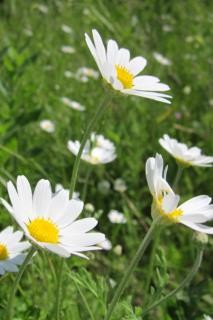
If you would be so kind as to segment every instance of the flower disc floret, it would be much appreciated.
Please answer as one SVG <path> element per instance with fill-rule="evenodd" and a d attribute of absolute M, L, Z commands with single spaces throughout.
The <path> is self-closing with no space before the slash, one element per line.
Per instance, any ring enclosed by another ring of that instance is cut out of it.
<path fill-rule="evenodd" d="M 30 222 L 27 226 L 29 232 L 31 236 L 40 242 L 50 243 L 54 243 L 55 244 L 59 242 L 59 232 L 58 228 L 50 219 L 46 220 L 42 218 L 36 218 L 36 219 Z"/>
<path fill-rule="evenodd" d="M 8 255 L 9 257 L 7 248 L 4 244 L 0 244 L 0 260 L 6 260 L 8 257 Z"/>

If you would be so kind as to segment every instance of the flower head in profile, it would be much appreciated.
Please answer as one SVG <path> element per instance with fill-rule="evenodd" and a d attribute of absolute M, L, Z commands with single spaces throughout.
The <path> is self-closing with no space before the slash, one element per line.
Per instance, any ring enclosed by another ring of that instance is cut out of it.
<path fill-rule="evenodd" d="M 18 272 L 18 266 L 22 264 L 25 258 L 25 250 L 26 250 L 30 247 L 30 243 L 26 241 L 21 241 L 21 240 L 23 236 L 23 232 L 19 231 L 13 231 L 13 227 L 9 226 L 2 231 L 0 233 L 0 275 L 3 275 L 6 271 L 11 272 Z"/>
<path fill-rule="evenodd" d="M 161 93 L 170 89 L 168 85 L 161 83 L 157 77 L 144 75 L 145 76 L 137 76 L 145 67 L 147 63 L 146 59 L 142 57 L 136 57 L 130 60 L 130 53 L 128 49 L 122 48 L 119 49 L 117 42 L 113 40 L 109 40 L 106 49 L 104 45 L 101 37 L 97 30 L 93 30 L 93 42 L 87 34 L 85 34 L 86 42 L 91 53 L 98 67 L 103 78 L 116 90 L 128 95 L 135 95 L 159 101 L 166 103 L 170 103 L 169 99 L 171 96 Z"/>
<path fill-rule="evenodd" d="M 42 120 L 40 123 L 40 128 L 45 131 L 49 133 L 53 133 L 55 130 L 55 124 L 50 120 L 44 119 L 46 120 Z"/>
<path fill-rule="evenodd" d="M 96 133 L 92 133 L 84 148 L 83 152 L 81 156 L 81 159 L 94 165 L 101 164 L 105 164 L 113 161 L 116 157 L 116 151 L 115 147 L 113 143 L 107 139 L 104 138 L 103 135 L 97 135 Z M 68 149 L 75 155 L 77 155 L 80 147 L 80 142 L 78 141 L 70 141 L 72 140 L 68 141 Z"/>
<path fill-rule="evenodd" d="M 181 143 L 165 134 L 164 137 L 159 139 L 159 142 L 162 147 L 168 152 L 181 164 L 187 166 L 211 167 L 213 163 L 213 157 L 209 156 L 203 155 L 201 149 L 197 147 L 189 147 L 185 144 Z"/>
<path fill-rule="evenodd" d="M 16 189 L 12 182 L 8 182 L 7 189 L 12 206 L 3 199 L 1 199 L 2 203 L 11 214 L 23 230 L 25 234 L 35 245 L 53 252 L 58 255 L 68 258 L 71 254 L 86 257 L 81 252 L 100 249 L 95 245 L 105 240 L 105 236 L 101 233 L 87 233 L 97 225 L 96 219 L 92 218 L 88 218 L 76 220 L 80 214 L 83 208 L 83 202 L 78 200 L 69 200 L 68 193 L 63 189 L 52 195 L 50 184 L 48 180 L 41 179 L 37 184 L 33 193 L 26 177 L 18 175 Z"/>
<path fill-rule="evenodd" d="M 170 186 L 166 180 L 166 172 L 163 173 L 163 159 L 161 155 L 157 154 L 155 158 L 149 158 L 146 163 L 146 176 L 149 188 L 153 198 L 152 211 L 152 215 L 153 219 L 160 215 L 168 222 L 175 223 L 181 223 L 189 227 L 194 230 L 205 233 L 209 234 L 213 234 L 213 227 L 210 227 L 202 223 L 204 223 L 213 220 L 213 204 L 211 204 L 211 198 L 206 195 L 201 195 L 193 198 L 179 205 L 180 196 L 175 194 Z"/>

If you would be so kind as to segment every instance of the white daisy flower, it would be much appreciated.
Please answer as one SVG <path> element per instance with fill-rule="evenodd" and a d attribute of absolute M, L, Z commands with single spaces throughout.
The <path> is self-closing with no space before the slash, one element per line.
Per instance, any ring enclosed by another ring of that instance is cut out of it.
<path fill-rule="evenodd" d="M 170 60 L 165 57 L 160 53 L 156 52 L 155 53 L 154 51 L 153 56 L 157 62 L 158 62 L 163 65 L 168 66 L 170 66 L 172 64 L 171 60 Z"/>
<path fill-rule="evenodd" d="M 127 190 L 127 186 L 125 181 L 121 178 L 117 178 L 114 182 L 114 190 L 123 193 L 121 192 L 125 192 Z"/>
<path fill-rule="evenodd" d="M 30 243 L 26 241 L 21 241 L 21 240 L 23 236 L 23 232 L 19 231 L 13 231 L 13 227 L 9 226 L 2 231 L 0 233 L 0 275 L 3 275 L 6 271 L 13 272 L 18 272 L 18 266 L 22 264 L 24 260 L 26 255 L 22 253 L 30 247 Z"/>
<path fill-rule="evenodd" d="M 38 246 L 53 252 L 64 257 L 69 257 L 71 254 L 86 257 L 81 252 L 100 249 L 95 245 L 105 240 L 104 234 L 100 233 L 87 233 L 97 225 L 97 220 L 93 218 L 88 218 L 76 220 L 80 214 L 83 208 L 83 202 L 78 200 L 70 200 L 66 191 L 62 190 L 52 195 L 50 184 L 48 180 L 41 179 L 37 184 L 33 194 L 30 185 L 26 177 L 18 175 L 16 189 L 10 180 L 7 185 L 8 192 L 12 206 L 3 199 L 1 199 L 2 203 L 11 214 L 23 230 L 25 234 L 32 242 Z"/>
<path fill-rule="evenodd" d="M 55 188 L 55 192 L 57 192 L 61 190 L 63 190 L 67 192 L 69 198 L 69 189 L 62 188 L 64 187 L 60 184 L 56 184 Z M 79 200 L 80 200 L 80 193 L 78 192 L 73 192 L 72 197 L 72 199 Z"/>
<path fill-rule="evenodd" d="M 72 33 L 73 32 L 72 28 L 67 25 L 63 24 L 62 24 L 61 28 L 63 32 L 67 33 L 68 34 Z"/>
<path fill-rule="evenodd" d="M 189 166 L 211 167 L 213 162 L 213 157 L 209 156 L 203 155 L 201 149 L 197 147 L 190 147 L 190 148 L 185 144 L 181 143 L 165 134 L 163 137 L 159 139 L 159 142 L 163 148 L 173 156 L 176 160 L 177 161 L 184 165 Z"/>
<path fill-rule="evenodd" d="M 116 157 L 116 150 L 114 144 L 110 141 L 104 138 L 103 135 L 97 135 L 96 133 L 92 133 L 84 148 L 83 152 L 81 156 L 81 159 L 94 165 L 101 164 L 105 164 L 113 161 Z M 69 140 L 67 145 L 69 150 L 75 155 L 77 155 L 80 147 L 80 142 L 78 141 L 73 141 Z"/>
<path fill-rule="evenodd" d="M 149 188 L 151 193 L 153 197 L 152 212 L 152 216 L 155 220 L 155 217 L 160 215 L 168 221 L 175 223 L 181 223 L 193 229 L 193 230 L 209 234 L 213 234 L 213 227 L 202 224 L 213 219 L 213 204 L 210 204 L 211 198 L 206 195 L 201 195 L 193 198 L 189 200 L 178 206 L 179 201 L 180 199 L 179 195 L 175 194 L 169 185 L 166 180 L 165 171 L 164 172 L 164 178 L 163 175 L 163 160 L 161 156 L 157 154 L 155 158 L 149 158 L 146 163 L 146 176 Z"/>
<path fill-rule="evenodd" d="M 86 110 L 85 109 L 85 107 L 78 102 L 72 100 L 66 97 L 61 97 L 61 101 L 66 105 L 71 108 L 75 110 L 82 111 Z"/>
<path fill-rule="evenodd" d="M 75 53 L 76 49 L 75 51 L 75 47 L 74 49 L 73 47 L 64 45 L 64 46 L 61 47 L 61 51 L 64 53 L 68 54 L 72 54 Z"/>
<path fill-rule="evenodd" d="M 127 222 L 126 218 L 123 213 L 122 213 L 118 211 L 113 209 L 114 210 L 110 210 L 109 214 L 108 212 L 108 217 L 111 223 L 121 224 L 125 224 Z"/>
<path fill-rule="evenodd" d="M 42 120 L 40 123 L 40 128 L 45 131 L 49 133 L 53 133 L 55 130 L 55 124 L 50 120 L 44 119 L 46 120 Z"/>
<path fill-rule="evenodd" d="M 85 33 L 86 42 L 91 53 L 94 58 L 103 78 L 116 90 L 120 91 L 125 94 L 134 95 L 144 97 L 150 99 L 161 101 L 167 103 L 171 102 L 167 99 L 172 97 L 168 95 L 159 92 L 170 90 L 168 85 L 161 83 L 159 79 L 153 76 L 137 76 L 145 67 L 147 63 L 146 59 L 142 57 L 136 57 L 130 60 L 130 53 L 128 49 L 123 48 L 119 49 L 117 43 L 113 40 L 109 40 L 107 44 L 107 49 L 106 49 L 100 36 L 97 30 L 93 30 L 93 38 L 94 44 L 91 40 L 89 36 Z"/>
<path fill-rule="evenodd" d="M 81 80 L 82 79 L 87 79 L 89 78 L 98 79 L 99 75 L 99 73 L 95 70 L 91 68 L 83 67 L 82 67 L 77 70 L 76 75 L 77 79 Z"/>
<path fill-rule="evenodd" d="M 74 73 L 68 70 L 67 69 L 64 73 L 64 76 L 67 78 L 71 78 L 75 77 Z"/>

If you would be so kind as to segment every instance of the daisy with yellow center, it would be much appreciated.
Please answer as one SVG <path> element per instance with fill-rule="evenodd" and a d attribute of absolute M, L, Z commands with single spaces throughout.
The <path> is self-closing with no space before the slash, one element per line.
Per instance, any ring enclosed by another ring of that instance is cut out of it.
<path fill-rule="evenodd" d="M 97 135 L 97 134 L 93 132 L 90 137 L 90 140 L 88 140 L 85 146 L 81 156 L 81 159 L 93 165 L 104 164 L 111 162 L 116 159 L 116 151 L 115 146 L 112 142 L 107 139 L 104 138 L 103 135 Z M 80 141 L 73 141 L 69 140 L 67 145 L 69 150 L 75 155 L 77 155 L 80 147 Z"/>
<path fill-rule="evenodd" d="M 87 257 L 81 252 L 101 249 L 96 244 L 104 241 L 105 237 L 102 233 L 88 232 L 94 228 L 97 224 L 97 220 L 93 218 L 88 218 L 76 220 L 80 214 L 83 208 L 83 202 L 75 199 L 69 200 L 69 194 L 67 190 L 61 189 L 53 195 L 49 181 L 43 179 L 38 182 L 33 193 L 27 178 L 21 175 L 17 179 L 17 190 L 11 182 L 8 183 L 8 192 L 12 206 L 3 199 L 1 199 L 2 203 L 15 219 L 21 227 L 28 238 L 38 246 L 51 251 L 63 257 L 68 257 L 72 254 L 83 257 Z"/>
<path fill-rule="evenodd" d="M 167 167 L 164 171 L 163 157 L 157 153 L 155 158 L 152 157 L 147 160 L 146 165 L 146 176 L 149 188 L 153 198 L 152 211 L 152 215 L 153 219 L 160 215 L 169 222 L 174 223 L 181 223 L 197 231 L 209 234 L 213 234 L 213 228 L 203 224 L 208 221 L 213 220 L 213 204 L 211 204 L 211 198 L 206 195 L 201 195 L 193 198 L 189 200 L 178 206 L 180 196 L 176 195 L 166 180 Z"/>
<path fill-rule="evenodd" d="M 14 232 L 12 227 L 7 227 L 7 228 L 0 232 L 0 275 L 2 275 L 6 272 L 18 272 L 18 266 L 22 264 L 25 258 L 25 250 L 26 250 L 30 247 L 30 243 L 26 241 L 21 241 L 21 240 L 23 236 L 23 232 L 19 231 Z"/>
<path fill-rule="evenodd" d="M 130 53 L 128 49 L 122 48 L 119 49 L 117 42 L 113 40 L 109 40 L 106 47 L 104 45 L 101 37 L 97 30 L 92 30 L 93 38 L 93 42 L 87 34 L 85 34 L 86 43 L 100 71 L 102 76 L 114 89 L 126 94 L 139 96 L 159 101 L 166 103 L 170 103 L 170 96 L 161 92 L 167 91 L 170 89 L 168 85 L 161 83 L 157 77 L 145 75 L 143 76 L 137 76 L 145 67 L 147 63 L 146 59 L 140 56 L 130 59 Z"/>

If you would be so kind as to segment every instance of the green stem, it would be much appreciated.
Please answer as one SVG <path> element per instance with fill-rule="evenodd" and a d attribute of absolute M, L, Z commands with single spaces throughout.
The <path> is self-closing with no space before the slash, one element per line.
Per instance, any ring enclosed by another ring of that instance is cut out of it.
<path fill-rule="evenodd" d="M 93 168 L 92 165 L 89 165 L 85 179 L 84 186 L 81 198 L 81 200 L 85 203 L 86 198 L 87 194 L 89 181 L 92 171 Z"/>
<path fill-rule="evenodd" d="M 174 191 L 177 191 L 179 181 L 182 175 L 183 170 L 183 166 L 182 168 L 179 164 L 178 167 L 178 169 L 175 177 L 174 182 L 172 187 Z"/>
<path fill-rule="evenodd" d="M 74 192 L 78 174 L 79 167 L 82 153 L 86 143 L 95 125 L 99 119 L 100 119 L 104 112 L 107 107 L 110 100 L 110 96 L 109 95 L 105 95 L 102 101 L 99 105 L 96 112 L 90 122 L 84 133 L 78 153 L 75 159 L 70 185 L 70 197 L 72 196 L 73 192 Z"/>
<path fill-rule="evenodd" d="M 75 285 L 77 289 L 78 290 L 82 300 L 84 304 L 86 309 L 87 309 L 88 313 L 89 314 L 91 319 L 94 320 L 95 320 L 94 316 L 91 309 L 90 308 L 89 304 L 86 299 L 80 287 L 75 280 Z"/>
<path fill-rule="evenodd" d="M 203 247 L 200 247 L 198 251 L 194 264 L 191 269 L 187 275 L 177 288 L 173 290 L 165 296 L 158 300 L 152 304 L 142 312 L 142 316 L 146 315 L 148 313 L 153 309 L 158 306 L 158 305 L 163 303 L 170 298 L 174 296 L 182 289 L 188 284 L 189 284 L 197 272 L 201 264 L 203 255 Z"/>
<path fill-rule="evenodd" d="M 83 150 L 88 139 L 98 120 L 100 119 L 108 105 L 111 98 L 111 96 L 107 95 L 105 95 L 102 101 L 99 105 L 93 117 L 89 123 L 83 135 L 80 147 L 77 155 L 75 159 L 70 185 L 70 198 L 72 198 L 73 193 L 75 189 L 78 173 L 81 157 Z M 58 279 L 57 293 L 56 296 L 56 320 L 60 320 L 61 297 L 62 285 L 62 281 L 64 265 L 64 258 L 61 262 L 60 271 Z"/>
<path fill-rule="evenodd" d="M 143 255 L 150 242 L 154 236 L 156 229 L 159 225 L 159 221 L 161 220 L 161 216 L 160 216 L 154 220 L 151 225 L 145 237 L 141 243 L 135 255 L 130 263 L 128 268 L 117 288 L 111 302 L 109 306 L 109 308 L 105 317 L 104 320 L 109 320 L 119 299 L 127 285 L 130 279 L 130 277 L 134 271 L 136 267 Z"/>
<path fill-rule="evenodd" d="M 8 301 L 8 305 L 7 307 L 5 320 L 11 320 L 13 315 L 13 307 L 15 294 L 19 283 L 22 276 L 26 268 L 26 267 L 31 259 L 36 250 L 34 247 L 31 247 L 31 248 L 26 257 L 18 272 L 10 293 Z"/>

